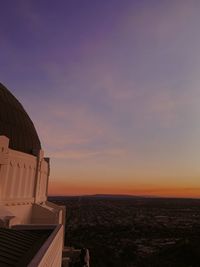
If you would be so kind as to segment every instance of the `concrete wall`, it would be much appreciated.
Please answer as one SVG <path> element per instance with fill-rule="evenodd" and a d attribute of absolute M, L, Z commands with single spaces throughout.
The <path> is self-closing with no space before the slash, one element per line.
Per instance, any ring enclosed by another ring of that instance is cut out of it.
<path fill-rule="evenodd" d="M 29 267 L 55 267 L 61 267 L 62 261 L 62 254 L 63 234 L 63 225 L 58 225 L 56 228 L 44 244 L 35 256 L 31 262 L 28 266 Z"/>
<path fill-rule="evenodd" d="M 9 138 L 0 135 L 0 204 L 4 205 L 37 203 L 45 202 L 47 198 L 47 192 L 49 173 L 49 163 L 44 159 L 42 150 L 37 157 L 28 154 L 13 150 L 9 149 Z"/>
<path fill-rule="evenodd" d="M 26 204 L 28 205 L 14 205 L 6 206 L 6 208 L 9 212 L 13 214 L 14 217 L 11 219 L 10 226 L 18 224 L 31 224 L 32 212 L 32 205 L 30 204 Z"/>
<path fill-rule="evenodd" d="M 49 209 L 49 207 L 45 204 L 41 205 L 35 204 L 34 203 L 32 213 L 31 224 L 59 224 L 59 215 L 60 211 L 58 206 L 56 209 Z"/>

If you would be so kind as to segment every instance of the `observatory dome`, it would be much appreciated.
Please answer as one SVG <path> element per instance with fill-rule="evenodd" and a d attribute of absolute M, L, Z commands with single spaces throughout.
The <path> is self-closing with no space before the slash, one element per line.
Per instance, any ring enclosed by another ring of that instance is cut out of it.
<path fill-rule="evenodd" d="M 40 140 L 39 139 L 33 123 L 26 112 L 23 107 L 20 103 L 9 91 L 4 85 L 0 83 L 0 135 L 6 135 L 10 140 L 9 144 L 9 148 L 20 151 L 26 153 L 35 155 L 41 148 Z"/>

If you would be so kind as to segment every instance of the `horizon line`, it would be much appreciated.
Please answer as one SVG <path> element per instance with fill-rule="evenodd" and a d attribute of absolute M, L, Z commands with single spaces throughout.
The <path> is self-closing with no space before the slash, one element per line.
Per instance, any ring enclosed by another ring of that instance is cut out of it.
<path fill-rule="evenodd" d="M 184 196 L 169 196 L 151 195 L 146 195 L 122 194 L 103 194 L 97 193 L 99 194 L 68 194 L 64 195 L 52 194 L 47 195 L 47 197 L 87 197 L 104 196 L 106 197 L 111 196 L 116 197 L 114 196 L 123 197 L 127 197 L 149 198 L 154 198 L 177 199 L 195 199 L 200 200 L 200 197 Z"/>

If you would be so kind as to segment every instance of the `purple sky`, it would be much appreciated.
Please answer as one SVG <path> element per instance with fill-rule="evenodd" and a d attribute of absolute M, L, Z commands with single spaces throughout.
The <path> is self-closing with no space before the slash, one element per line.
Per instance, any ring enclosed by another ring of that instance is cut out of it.
<path fill-rule="evenodd" d="M 59 184 L 67 185 L 62 193 L 109 192 L 134 193 L 135 188 L 156 188 L 199 189 L 200 196 L 200 169 L 199 165 L 200 153 L 200 110 L 199 106 L 200 100 L 200 2 L 196 0 L 155 0 L 128 0 L 76 0 L 59 1 L 47 0 L 40 1 L 18 0 L 2 0 L 1 5 L 0 28 L 0 81 L 6 85 L 22 103 L 34 122 L 40 136 L 45 153 L 52 158 L 52 188 Z M 87 184 L 88 188 L 83 187 L 75 189 L 77 185 Z"/>

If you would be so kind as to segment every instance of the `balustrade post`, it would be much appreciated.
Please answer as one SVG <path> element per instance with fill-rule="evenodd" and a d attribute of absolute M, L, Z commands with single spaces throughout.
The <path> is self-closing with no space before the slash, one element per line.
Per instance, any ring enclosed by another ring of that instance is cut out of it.
<path fill-rule="evenodd" d="M 2 189 L 2 184 L 5 179 L 5 177 L 7 169 L 8 163 L 9 147 L 9 138 L 8 138 L 5 136 L 0 136 L 0 202 L 2 201 L 2 197 L 3 191 L 2 193 L 3 187 Z"/>
<path fill-rule="evenodd" d="M 44 154 L 43 150 L 40 150 L 37 157 L 37 166 L 36 170 L 35 185 L 35 192 L 34 196 L 35 200 L 34 202 L 36 203 L 40 201 L 39 199 L 40 193 L 41 172 L 41 166 L 44 155 Z"/>

